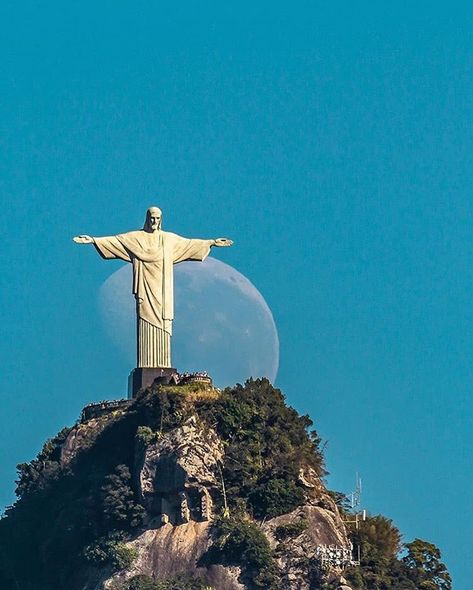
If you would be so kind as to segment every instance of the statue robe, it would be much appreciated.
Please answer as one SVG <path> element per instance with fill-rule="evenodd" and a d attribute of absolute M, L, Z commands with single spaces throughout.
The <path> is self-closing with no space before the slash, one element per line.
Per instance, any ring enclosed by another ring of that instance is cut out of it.
<path fill-rule="evenodd" d="M 174 315 L 173 278 L 173 265 L 186 260 L 197 260 L 202 261 L 208 256 L 213 240 L 189 239 L 165 231 L 148 232 L 143 229 L 113 236 L 94 238 L 94 245 L 101 256 L 106 259 L 120 259 L 133 264 L 133 293 L 136 299 L 138 338 L 138 367 L 171 367 L 170 348 L 170 340 Z"/>

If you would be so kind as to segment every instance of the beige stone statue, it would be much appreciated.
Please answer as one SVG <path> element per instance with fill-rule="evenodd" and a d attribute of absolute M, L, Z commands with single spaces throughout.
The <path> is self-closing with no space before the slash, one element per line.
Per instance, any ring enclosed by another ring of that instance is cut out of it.
<path fill-rule="evenodd" d="M 174 318 L 173 301 L 173 264 L 188 260 L 203 261 L 208 255 L 212 246 L 221 247 L 231 246 L 233 242 L 227 238 L 209 239 L 188 239 L 161 229 L 162 213 L 158 207 L 149 207 L 143 229 L 107 237 L 91 237 L 87 235 L 80 235 L 72 239 L 78 244 L 93 244 L 103 259 L 120 259 L 133 264 L 133 293 L 136 300 L 137 322 L 137 367 L 171 367 L 171 347 L 172 323 Z"/>

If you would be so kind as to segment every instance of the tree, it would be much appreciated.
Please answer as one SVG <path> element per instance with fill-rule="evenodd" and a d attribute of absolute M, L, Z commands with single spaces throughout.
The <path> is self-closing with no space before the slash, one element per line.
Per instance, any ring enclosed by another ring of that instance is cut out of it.
<path fill-rule="evenodd" d="M 129 469 L 126 465 L 118 465 L 115 469 L 114 473 L 107 476 L 104 484 L 101 489 L 101 497 L 104 517 L 108 531 L 112 528 L 119 529 L 124 529 L 137 526 L 141 523 L 144 512 L 144 508 L 135 502 L 134 495 L 131 485 L 131 477 Z"/>
<path fill-rule="evenodd" d="M 388 589 L 409 590 L 409 585 L 404 587 L 394 584 L 392 572 L 397 563 L 397 555 L 401 546 L 401 538 L 399 530 L 394 526 L 392 520 L 381 515 L 369 516 L 366 521 L 360 523 L 360 528 L 351 532 L 352 542 L 361 549 L 361 567 L 352 567 L 347 570 L 346 576 L 353 588 L 357 590 L 384 590 Z"/>
<path fill-rule="evenodd" d="M 416 585 L 419 590 L 451 590 L 452 584 L 451 578 L 444 564 L 440 561 L 441 557 L 440 550 L 433 544 L 416 538 L 413 542 L 405 544 L 408 551 L 406 556 L 402 560 L 409 570 L 409 576 Z"/>

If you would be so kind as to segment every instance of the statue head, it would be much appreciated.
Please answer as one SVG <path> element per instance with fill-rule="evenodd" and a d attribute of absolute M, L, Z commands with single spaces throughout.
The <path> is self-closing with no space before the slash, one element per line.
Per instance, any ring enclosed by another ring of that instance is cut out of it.
<path fill-rule="evenodd" d="M 151 233 L 157 231 L 161 229 L 162 215 L 162 211 L 157 207 L 153 206 L 149 207 L 146 213 L 146 217 L 144 226 L 144 230 Z"/>

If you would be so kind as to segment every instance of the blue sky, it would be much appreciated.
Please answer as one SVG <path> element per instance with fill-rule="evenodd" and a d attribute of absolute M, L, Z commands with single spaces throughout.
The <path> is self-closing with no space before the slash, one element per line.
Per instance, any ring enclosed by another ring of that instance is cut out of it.
<path fill-rule="evenodd" d="M 466 590 L 473 574 L 469 551 L 472 516 L 473 305 L 471 229 L 473 218 L 472 8 L 459 3 L 247 2 L 202 2 L 71 2 L 67 3 L 5 2 L 0 8 L 2 68 L 0 110 L 0 185 L 3 207 L 0 225 L 2 239 L 1 341 L 0 504 L 11 503 L 16 463 L 32 458 L 46 438 L 74 420 L 88 401 L 121 396 L 129 369 L 101 331 L 97 300 L 99 285 L 117 267 L 74 245 L 70 238 L 77 233 L 108 234 L 141 226 L 145 207 L 154 202 L 163 208 L 166 227 L 184 235 L 230 235 L 237 245 L 217 256 L 247 276 L 264 295 L 274 314 L 282 344 L 278 384 L 298 411 L 311 414 L 326 443 L 330 486 L 350 492 L 356 470 L 363 476 L 365 508 L 391 516 L 409 541 L 416 536 L 438 543 L 453 576 L 455 590 Z"/>

